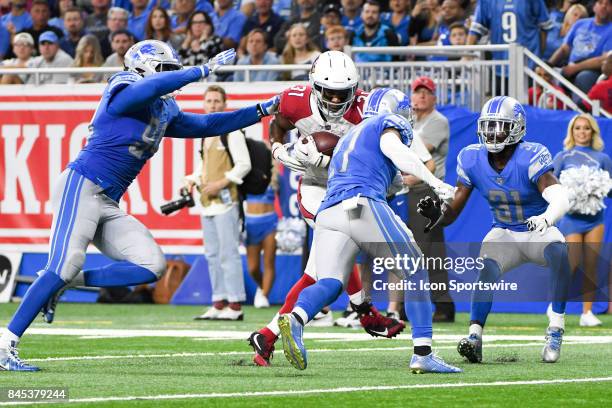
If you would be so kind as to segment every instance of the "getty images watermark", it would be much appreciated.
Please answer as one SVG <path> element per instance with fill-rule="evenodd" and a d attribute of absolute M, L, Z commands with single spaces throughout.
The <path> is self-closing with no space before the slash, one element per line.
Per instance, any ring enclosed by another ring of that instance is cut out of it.
<path fill-rule="evenodd" d="M 470 269 L 479 272 L 484 268 L 484 257 L 426 257 L 422 255 L 418 257 L 412 257 L 406 254 L 398 254 L 394 257 L 377 257 L 372 259 L 372 272 L 376 275 L 380 275 L 387 271 L 403 276 L 409 276 L 422 269 L 427 270 L 451 270 L 458 274 L 462 274 Z M 514 282 L 507 282 L 502 279 L 493 283 L 477 282 L 463 282 L 452 279 L 448 283 L 442 282 L 430 282 L 421 280 L 415 281 L 403 279 L 397 282 L 387 282 L 382 279 L 373 279 L 373 289 L 378 291 L 395 290 L 446 290 L 457 292 L 477 290 L 492 291 L 518 291 L 518 284 Z"/>

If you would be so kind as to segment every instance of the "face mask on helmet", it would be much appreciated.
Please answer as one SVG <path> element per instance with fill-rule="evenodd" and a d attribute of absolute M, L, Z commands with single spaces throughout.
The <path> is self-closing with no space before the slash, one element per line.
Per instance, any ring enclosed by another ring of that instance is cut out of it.
<path fill-rule="evenodd" d="M 497 153 L 503 150 L 508 145 L 516 143 L 511 135 L 511 132 L 513 124 L 511 121 L 486 119 L 478 121 L 478 133 L 481 143 L 485 144 L 488 151 L 492 153 Z"/>
<path fill-rule="evenodd" d="M 355 93 L 356 87 L 345 89 L 333 89 L 325 88 L 315 83 L 315 90 L 319 96 L 318 100 L 320 107 L 326 115 L 332 116 L 342 116 L 346 111 L 352 102 Z"/>

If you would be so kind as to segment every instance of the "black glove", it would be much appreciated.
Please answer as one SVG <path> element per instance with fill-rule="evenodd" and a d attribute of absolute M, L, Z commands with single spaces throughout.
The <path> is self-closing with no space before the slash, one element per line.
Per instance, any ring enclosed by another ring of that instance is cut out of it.
<path fill-rule="evenodd" d="M 417 205 L 417 212 L 422 216 L 428 219 L 429 223 L 424 227 L 424 232 L 427 233 L 433 229 L 441 220 L 443 216 L 442 206 L 442 202 L 429 196 L 424 197 L 426 198 L 421 199 Z"/>

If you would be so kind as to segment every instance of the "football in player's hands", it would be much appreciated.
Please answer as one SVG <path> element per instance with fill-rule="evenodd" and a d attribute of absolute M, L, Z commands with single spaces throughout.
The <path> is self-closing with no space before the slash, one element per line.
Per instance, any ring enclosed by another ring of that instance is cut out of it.
<path fill-rule="evenodd" d="M 335 148 L 338 142 L 339 138 L 338 136 L 330 132 L 324 131 L 320 131 L 318 132 L 314 132 L 311 136 L 315 143 L 318 152 L 330 157 L 332 156 L 334 148 Z M 305 144 L 308 143 L 307 138 L 303 138 L 301 142 Z"/>

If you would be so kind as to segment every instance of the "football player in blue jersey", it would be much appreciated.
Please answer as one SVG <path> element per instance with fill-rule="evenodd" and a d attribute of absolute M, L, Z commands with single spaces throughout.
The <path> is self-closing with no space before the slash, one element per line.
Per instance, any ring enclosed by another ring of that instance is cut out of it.
<path fill-rule="evenodd" d="M 437 194 L 444 199 L 452 197 L 455 188 L 444 183 L 431 174 L 416 154 L 409 149 L 413 138 L 411 125 L 400 113 L 410 113 L 409 98 L 397 89 L 381 88 L 371 92 L 366 101 L 363 113 L 364 121 L 349 131 L 339 142 L 334 151 L 330 164 L 327 191 L 316 216 L 315 241 L 317 246 L 315 260 L 319 281 L 302 291 L 292 313 L 281 315 L 279 322 L 285 355 L 295 368 L 306 369 L 307 355 L 303 342 L 303 328 L 324 306 L 332 303 L 346 286 L 359 250 L 373 258 L 420 257 L 421 252 L 410 231 L 398 216 L 393 213 L 386 200 L 387 192 L 399 170 L 416 176 L 432 186 Z M 413 289 L 405 291 L 405 309 L 411 323 L 414 352 L 410 364 L 412 372 L 458 373 L 462 370 L 448 364 L 432 353 L 432 312 L 429 291 L 420 289 L 418 283 L 428 280 L 427 271 L 420 269 L 402 270 L 394 267 L 394 272 L 414 285 Z"/>
<path fill-rule="evenodd" d="M 92 119 L 88 141 L 75 160 L 69 164 L 60 177 L 52 193 L 53 217 L 48 263 L 28 290 L 8 326 L 0 338 L 0 370 L 17 371 L 37 371 L 38 367 L 30 365 L 19 359 L 17 348 L 20 338 L 40 310 L 52 321 L 52 300 L 58 291 L 70 284 L 99 287 L 128 286 L 154 282 L 164 273 L 166 264 L 162 251 L 144 225 L 120 209 L 118 202 L 147 161 L 156 152 L 163 137 L 199 138 L 227 133 L 257 123 L 262 117 L 275 113 L 279 98 L 229 113 L 199 114 L 182 112 L 171 94 L 184 86 L 206 77 L 218 67 L 234 60 L 236 52 L 232 49 L 218 54 L 205 65 L 183 69 L 176 52 L 163 41 L 148 40 L 133 45 L 125 56 L 125 70 L 111 77 Z M 116 262 L 100 268 L 82 271 L 86 250 L 90 242 Z"/>
<path fill-rule="evenodd" d="M 478 285 L 483 288 L 497 281 L 502 274 L 524 263 L 531 262 L 541 265 L 547 265 L 551 270 L 550 282 L 553 299 L 542 357 L 543 362 L 555 362 L 559 359 L 564 327 L 564 319 L 570 274 L 567 245 L 562 234 L 554 225 L 569 209 L 568 193 L 553 174 L 553 161 L 548 149 L 540 144 L 521 141 L 526 132 L 525 111 L 519 102 L 512 98 L 503 96 L 491 99 L 484 106 L 478 121 L 478 134 L 481 143 L 467 146 L 459 153 L 457 163 L 457 189 L 452 201 L 447 205 L 429 197 L 422 199 L 418 206 L 419 213 L 430 220 L 425 232 L 438 225 L 448 225 L 456 219 L 464 207 L 473 190 L 477 189 L 488 202 L 494 217 L 493 229 L 485 236 L 480 252 L 484 266 L 479 272 Z M 482 362 L 482 332 L 492 305 L 493 291 L 476 288 L 472 295 L 469 337 L 462 339 L 458 346 L 459 353 L 473 363 Z"/>

